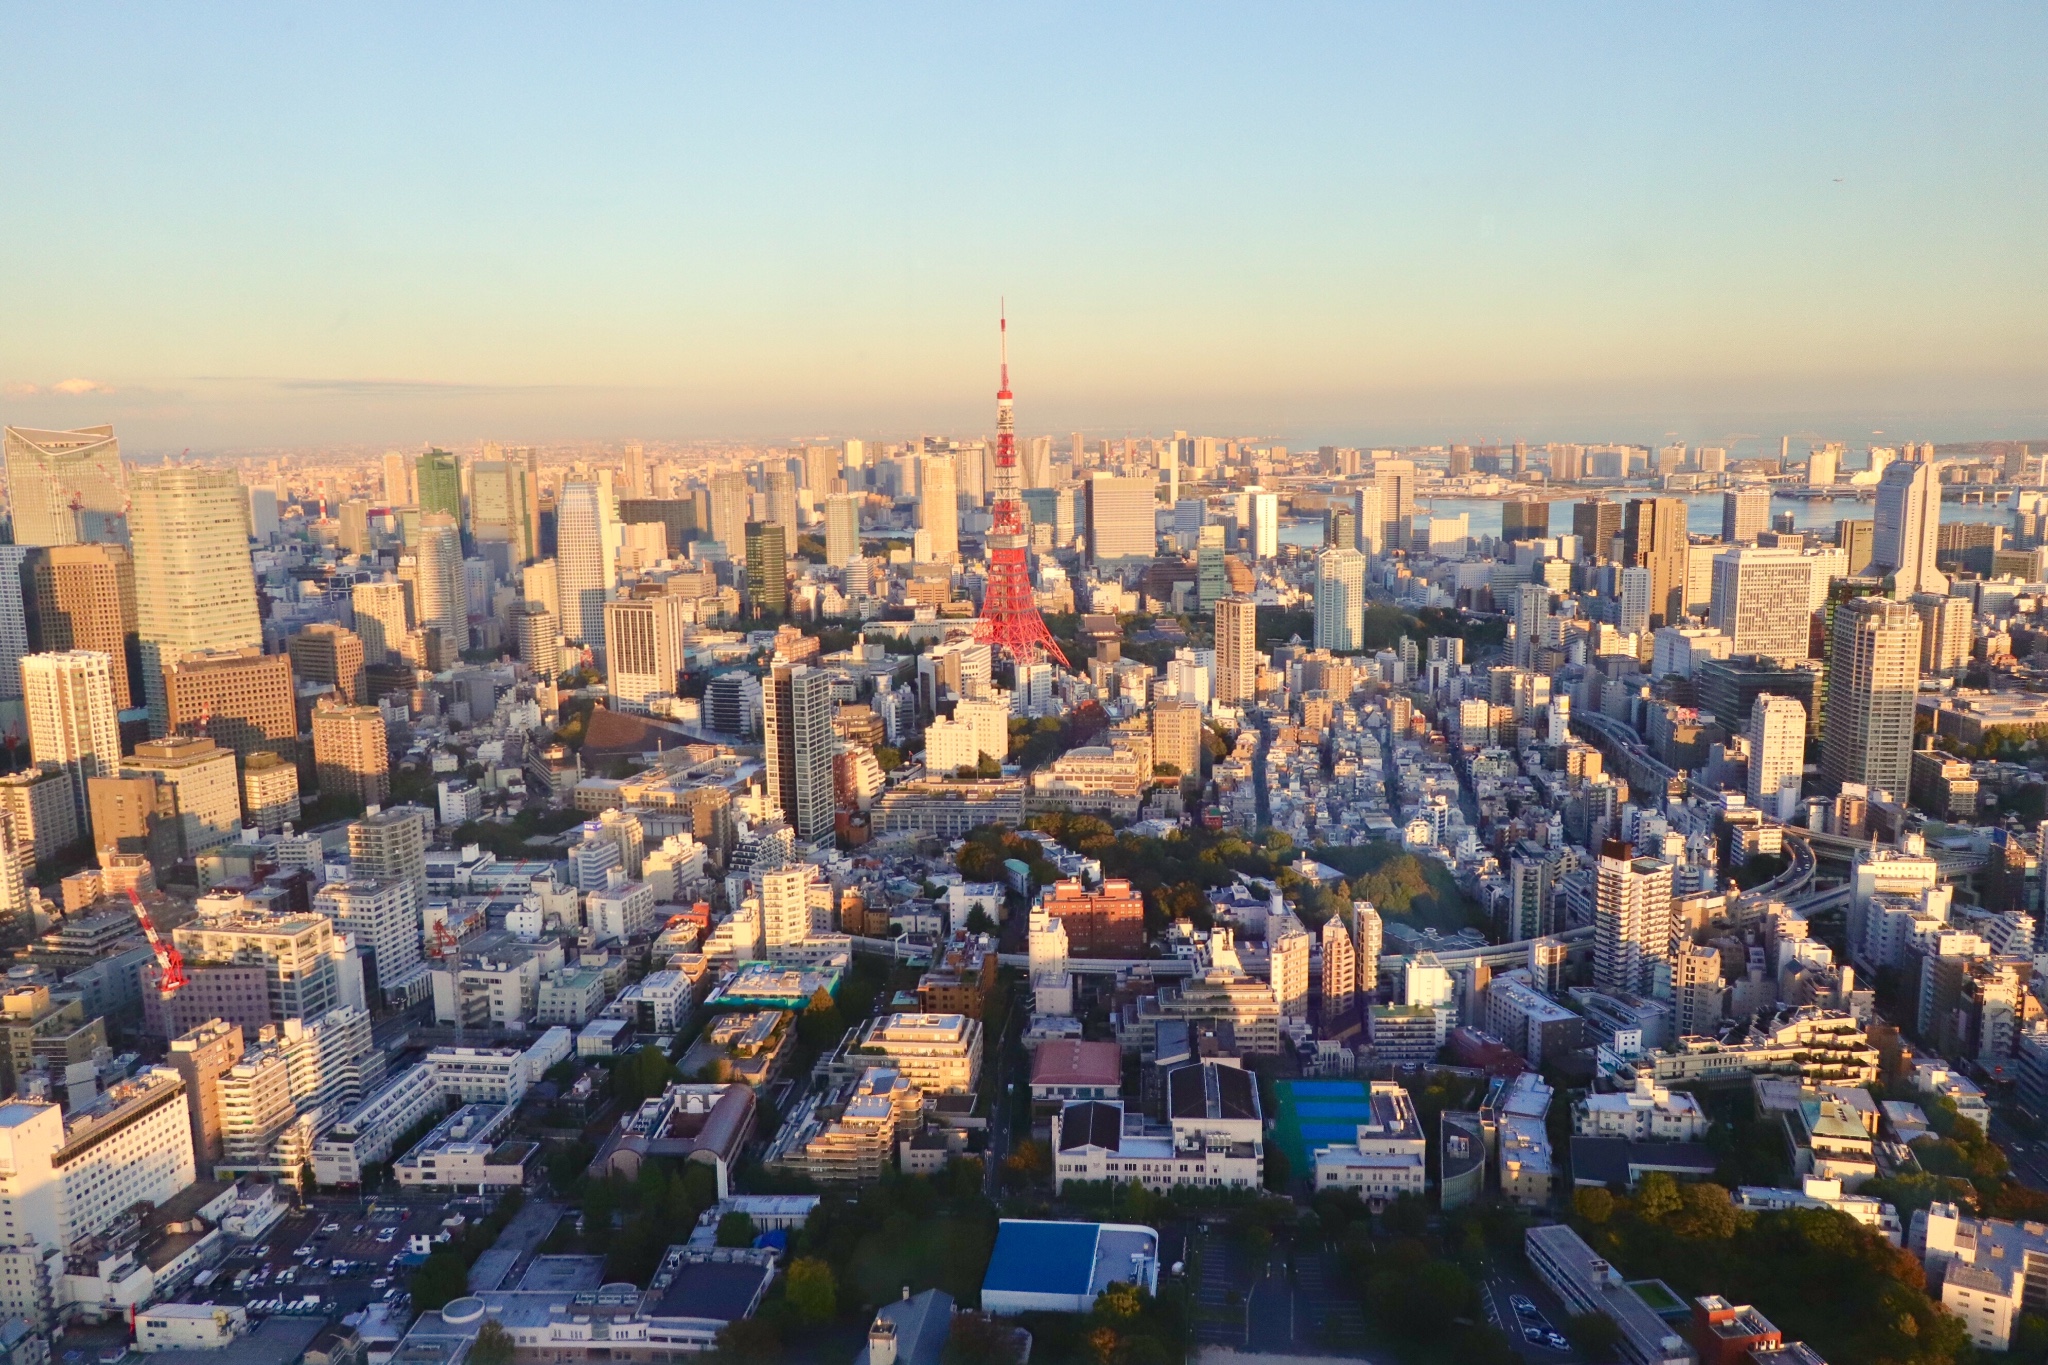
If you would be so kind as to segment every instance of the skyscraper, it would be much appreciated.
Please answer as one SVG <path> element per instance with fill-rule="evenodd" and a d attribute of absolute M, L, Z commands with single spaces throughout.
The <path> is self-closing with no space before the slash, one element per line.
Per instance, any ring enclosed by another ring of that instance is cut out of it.
<path fill-rule="evenodd" d="M 114 775 L 120 764 L 120 732 L 114 699 L 111 661 L 106 653 L 81 650 L 23 656 L 20 663 L 31 756 L 35 764 L 55 763 L 69 776 L 73 792 L 73 808 L 82 829 L 89 821 L 88 782 L 92 777 Z"/>
<path fill-rule="evenodd" d="M 1532 667 L 1536 650 L 1541 646 L 1543 623 L 1550 610 L 1550 591 L 1547 585 L 1540 583 L 1525 583 L 1516 587 L 1514 605 L 1516 633 L 1513 648 L 1514 667 L 1526 669 Z"/>
<path fill-rule="evenodd" d="M 462 512 L 460 473 L 455 456 L 443 450 L 433 449 L 419 456 L 416 463 L 417 504 L 423 517 L 434 512 L 444 514 L 460 525 Z"/>
<path fill-rule="evenodd" d="M 1376 459 L 1374 463 L 1374 478 L 1379 494 L 1382 528 L 1379 540 L 1382 551 L 1406 548 L 1409 519 L 1416 511 L 1416 476 L 1413 462 L 1405 459 Z"/>
<path fill-rule="evenodd" d="M 1752 706 L 1747 733 L 1749 756 L 1747 795 L 1751 805 L 1778 819 L 1788 818 L 1799 797 L 1799 780 L 1804 768 L 1807 717 L 1805 708 L 1797 699 L 1766 693 L 1758 696 Z M 1780 791 L 1790 781 L 1789 801 L 1780 802 Z"/>
<path fill-rule="evenodd" d="M 538 517 L 539 503 L 537 467 L 533 450 L 510 452 L 508 458 L 480 460 L 471 466 L 470 524 L 473 538 L 480 543 L 501 543 L 507 545 L 512 568 L 533 562 L 539 555 Z"/>
<path fill-rule="evenodd" d="M 1755 655 L 1782 661 L 1799 661 L 1809 656 L 1813 577 L 1819 562 L 1796 550 L 1772 547 L 1740 546 L 1719 552 L 1713 559 L 1713 581 L 1709 618 L 1711 626 L 1732 638 L 1732 654 Z"/>
<path fill-rule="evenodd" d="M 459 532 L 455 518 L 441 512 L 423 513 L 419 540 L 415 548 L 417 575 L 415 580 L 417 625 L 439 627 L 444 647 L 454 654 L 468 648 L 468 605 Z"/>
<path fill-rule="evenodd" d="M 1364 484 L 1354 491 L 1355 520 L 1357 547 L 1361 553 L 1370 556 L 1378 555 L 1385 548 L 1386 520 L 1382 508 L 1382 496 L 1378 484 Z"/>
<path fill-rule="evenodd" d="M 1222 704 L 1237 705 L 1256 699 L 1259 656 L 1256 644 L 1256 604 L 1252 598 L 1233 595 L 1216 603 L 1214 636 L 1217 650 L 1217 700 Z"/>
<path fill-rule="evenodd" d="M 826 500 L 825 521 L 826 563 L 834 569 L 842 568 L 860 552 L 860 518 L 861 496 L 856 494 L 833 494 Z"/>
<path fill-rule="evenodd" d="M 638 442 L 627 443 L 624 451 L 623 468 L 623 480 L 628 498 L 644 498 L 649 496 L 647 468 L 642 444 Z"/>
<path fill-rule="evenodd" d="M 363 644 L 365 667 L 381 665 L 396 656 L 404 640 L 413 628 L 412 611 L 407 584 L 396 580 L 355 585 L 351 591 L 351 602 L 356 624 L 356 632 Z"/>
<path fill-rule="evenodd" d="M 287 644 L 293 672 L 297 680 L 328 684 L 334 688 L 336 699 L 352 705 L 366 700 L 364 681 L 366 654 L 364 643 L 356 633 L 336 624 L 323 622 L 308 625 L 291 637 Z"/>
<path fill-rule="evenodd" d="M 152 734 L 163 734 L 167 723 L 163 673 L 188 653 L 262 646 L 263 640 L 251 557 L 245 532 L 246 497 L 232 472 L 173 467 L 136 471 L 131 481 L 132 501 L 129 514 L 136 583 L 136 615 L 144 689 L 151 715 Z"/>
<path fill-rule="evenodd" d="M 1608 559 L 1612 554 L 1612 540 L 1622 532 L 1622 507 L 1618 504 L 1605 498 L 1593 498 L 1573 505 L 1573 534 L 1580 540 L 1582 553 L 1594 559 Z"/>
<path fill-rule="evenodd" d="M 1596 872 L 1594 982 L 1599 989 L 1649 995 L 1656 984 L 1659 966 L 1669 962 L 1671 954 L 1672 884 L 1670 865 L 1654 857 L 1635 857 L 1631 844 L 1610 838 L 1601 845 Z"/>
<path fill-rule="evenodd" d="M 745 526 L 751 518 L 751 495 L 744 471 L 726 470 L 712 474 L 710 493 L 711 536 L 720 543 L 729 558 L 738 559 L 745 554 Z"/>
<path fill-rule="evenodd" d="M 787 469 L 772 469 L 766 474 L 767 519 L 783 527 L 786 546 L 796 546 L 799 529 L 796 476 Z"/>
<path fill-rule="evenodd" d="M 1365 591 L 1365 558 L 1355 550 L 1347 548 L 1330 548 L 1318 555 L 1318 582 L 1315 603 L 1315 643 L 1317 648 L 1341 652 L 1353 652 L 1363 648 L 1363 618 Z"/>
<path fill-rule="evenodd" d="M 1876 597 L 1858 597 L 1836 605 L 1828 661 L 1822 755 L 1822 775 L 1833 783 L 1861 783 L 1904 799 L 1908 784 L 1921 648 L 1921 619 L 1911 603 Z"/>
<path fill-rule="evenodd" d="M 1504 938 L 1508 941 L 1533 940 L 1551 931 L 1555 865 L 1545 848 L 1531 840 L 1523 840 L 1509 859 L 1509 890 Z"/>
<path fill-rule="evenodd" d="M 831 839 L 834 832 L 833 752 L 836 745 L 831 674 L 807 665 L 776 662 L 763 689 L 764 733 L 768 793 L 802 842 L 813 844 Z"/>
<path fill-rule="evenodd" d="M 80 513 L 116 518 L 127 509 L 128 491 L 126 473 L 111 425 L 63 431 L 8 427 L 3 434 L 4 457 L 14 533 L 13 544 L 24 546 L 66 545 L 93 538 L 91 520 Z"/>
<path fill-rule="evenodd" d="M 1549 520 L 1550 506 L 1548 502 L 1536 500 L 1510 500 L 1503 504 L 1501 540 L 1513 542 L 1547 539 L 1549 535 Z"/>
<path fill-rule="evenodd" d="M 128 655 L 134 645 L 137 622 L 136 591 L 132 555 L 120 544 L 77 544 L 29 550 L 22 566 L 29 647 L 42 652 L 90 650 L 107 654 L 112 672 L 116 711 L 136 705 Z"/>
<path fill-rule="evenodd" d="M 244 759 L 257 752 L 268 752 L 290 760 L 297 757 L 296 691 L 289 657 L 250 648 L 187 654 L 165 669 L 167 729 L 175 734 L 203 734 Z"/>
<path fill-rule="evenodd" d="M 604 605 L 612 590 L 616 535 L 605 489 L 596 481 L 565 482 L 558 505 L 558 549 L 556 563 L 563 632 L 572 640 L 599 651 L 603 650 Z M 423 622 L 429 618 L 423 604 L 420 613 Z"/>
<path fill-rule="evenodd" d="M 1623 520 L 1624 565 L 1646 567 L 1651 570 L 1650 628 L 1676 624 L 1685 616 L 1688 559 L 1687 512 L 1685 501 L 1676 498 L 1632 499 L 1625 508 Z"/>
<path fill-rule="evenodd" d="M 1624 634 L 1639 635 L 1649 629 L 1655 588 L 1655 575 L 1647 566 L 1630 566 L 1620 570 L 1618 577 L 1618 603 L 1617 626 Z"/>
<path fill-rule="evenodd" d="M 1948 578 L 1936 568 L 1941 490 L 1936 478 L 1937 466 L 1930 462 L 1899 462 L 1886 467 L 1878 485 L 1872 544 L 1872 572 L 1892 577 L 1892 596 L 1902 602 L 1921 592 L 1946 594 Z"/>
<path fill-rule="evenodd" d="M 1963 668 L 1968 661 L 1973 635 L 1974 608 L 1970 599 L 1922 592 L 1910 598 L 1922 625 L 1921 669 L 1930 676 L 1948 676 Z"/>
<path fill-rule="evenodd" d="M 744 544 L 748 599 L 755 615 L 786 615 L 788 608 L 787 548 L 782 525 L 771 521 L 750 523 L 745 527 Z"/>
<path fill-rule="evenodd" d="M 386 726 L 382 710 L 375 706 L 338 706 L 322 702 L 312 713 L 314 757 L 321 794 L 368 804 L 383 804 L 389 793 Z"/>
<path fill-rule="evenodd" d="M 399 451 L 386 452 L 382 459 L 384 500 L 390 507 L 416 506 L 418 501 L 415 463 Z"/>
<path fill-rule="evenodd" d="M 959 552 L 957 483 L 954 463 L 948 456 L 924 456 L 919 463 L 920 494 L 917 509 L 917 525 L 928 533 L 931 558 L 936 561 L 946 562 L 957 558 Z"/>
<path fill-rule="evenodd" d="M 684 659 L 684 600 L 666 592 L 653 595 L 618 598 L 606 605 L 607 674 L 610 702 L 617 709 L 645 712 L 654 697 L 676 695 Z"/>
<path fill-rule="evenodd" d="M 1767 489 L 1729 491 L 1723 494 L 1721 539 L 1731 545 L 1754 544 L 1759 533 L 1769 527 L 1771 493 Z"/>
<path fill-rule="evenodd" d="M 1157 550 L 1155 485 L 1151 479 L 1126 478 L 1098 472 L 1090 475 L 1085 484 L 1086 524 L 1090 562 L 1098 565 L 1152 558 Z"/>
<path fill-rule="evenodd" d="M 1256 488 L 1249 491 L 1247 497 L 1247 528 L 1250 532 L 1252 555 L 1255 561 L 1273 558 L 1278 555 L 1278 494 Z"/>

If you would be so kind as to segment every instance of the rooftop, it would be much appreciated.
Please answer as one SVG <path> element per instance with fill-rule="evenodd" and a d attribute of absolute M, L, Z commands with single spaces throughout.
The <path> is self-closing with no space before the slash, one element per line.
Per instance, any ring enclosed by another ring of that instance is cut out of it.
<path fill-rule="evenodd" d="M 1041 1044 L 1033 1059 L 1031 1083 L 1035 1085 L 1082 1086 L 1105 1086 L 1118 1090 L 1122 1081 L 1122 1057 L 1118 1043 L 1105 1041 L 1093 1042 L 1055 1040 Z"/>

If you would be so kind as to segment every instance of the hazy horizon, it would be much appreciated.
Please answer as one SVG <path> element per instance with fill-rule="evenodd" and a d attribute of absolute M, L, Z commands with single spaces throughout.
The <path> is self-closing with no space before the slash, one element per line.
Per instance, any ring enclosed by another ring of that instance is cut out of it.
<path fill-rule="evenodd" d="M 1020 431 L 1257 433 L 1295 445 L 1510 440 L 2034 439 L 2048 432 L 2048 135 L 2031 80 L 2048 12 L 2021 6 L 1521 10 L 1075 8 L 1018 11 L 212 9 L 190 13 L 15 11 L 0 21 L 16 69 L 74 73 L 70 96 L 10 106 L 0 279 L 0 422 L 61 427 L 112 421 L 136 451 L 504 441 L 748 439 L 989 430 L 998 299 L 1009 299 Z"/>

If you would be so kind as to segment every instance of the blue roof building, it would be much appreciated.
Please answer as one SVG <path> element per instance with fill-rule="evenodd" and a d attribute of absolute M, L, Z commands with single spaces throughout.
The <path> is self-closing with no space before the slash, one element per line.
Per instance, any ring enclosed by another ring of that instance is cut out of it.
<path fill-rule="evenodd" d="M 1120 1281 L 1136 1284 L 1153 1294 L 1157 1291 L 1159 1235 L 1154 1229 L 1137 1225 L 1002 1219 L 981 1294 L 982 1309 L 990 1314 L 1011 1315 L 1029 1311 L 1087 1312 L 1109 1284 Z"/>

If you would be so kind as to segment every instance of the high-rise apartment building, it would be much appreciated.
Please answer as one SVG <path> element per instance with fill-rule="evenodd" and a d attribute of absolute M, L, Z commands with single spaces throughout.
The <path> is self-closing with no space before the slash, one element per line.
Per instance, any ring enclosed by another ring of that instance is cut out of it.
<path fill-rule="evenodd" d="M 811 892 L 816 876 L 814 868 L 807 863 L 760 874 L 763 942 L 772 960 L 775 950 L 802 942 L 812 936 L 813 915 Z"/>
<path fill-rule="evenodd" d="M 320 913 L 273 913 L 249 908 L 239 897 L 201 897 L 196 918 L 172 930 L 173 939 L 188 965 L 219 962 L 263 967 L 271 1019 L 315 1019 L 351 1001 L 344 996 L 360 993 L 358 962 L 346 939 L 337 936 L 332 921 Z M 353 983 L 343 980 L 344 972 L 355 972 L 359 978 Z"/>
<path fill-rule="evenodd" d="M 676 695 L 684 662 L 685 619 L 683 598 L 661 592 L 655 595 L 618 598 L 606 604 L 607 676 L 608 695 L 614 708 L 645 712 L 652 698 Z"/>
<path fill-rule="evenodd" d="M 169 721 L 163 673 L 189 654 L 263 646 L 263 639 L 246 528 L 247 505 L 243 489 L 232 472 L 176 467 L 136 471 L 131 481 L 132 503 L 129 514 L 136 587 L 137 626 L 143 681 L 153 735 L 167 732 Z"/>
<path fill-rule="evenodd" d="M 1151 479 L 1121 477 L 1099 472 L 1090 475 L 1084 485 L 1086 526 L 1090 562 L 1099 565 L 1151 559 L 1157 551 L 1155 483 Z"/>
<path fill-rule="evenodd" d="M 558 504 L 556 569 L 563 632 L 568 638 L 602 653 L 605 604 L 612 592 L 618 535 L 608 490 L 601 482 L 575 481 L 564 483 Z"/>
<path fill-rule="evenodd" d="M 417 505 L 416 475 L 414 461 L 400 451 L 389 451 L 382 458 L 382 486 L 385 503 L 394 508 Z"/>
<path fill-rule="evenodd" d="M 1617 627 L 1625 635 L 1640 635 L 1650 629 L 1655 589 L 1655 574 L 1647 566 L 1630 566 L 1621 568 L 1617 576 Z"/>
<path fill-rule="evenodd" d="M 244 1033 L 238 1025 L 215 1018 L 170 1041 L 167 1063 L 183 1079 L 195 1159 L 200 1167 L 207 1169 L 222 1158 L 221 1078 L 241 1059 L 245 1050 Z"/>
<path fill-rule="evenodd" d="M 365 701 L 364 673 L 367 653 L 363 640 L 354 632 L 330 621 L 307 625 L 289 639 L 288 648 L 291 670 L 298 680 L 330 685 L 337 700 L 352 704 Z"/>
<path fill-rule="evenodd" d="M 1358 978 L 1356 954 L 1349 932 L 1341 917 L 1334 915 L 1323 924 L 1320 935 L 1321 961 L 1321 1025 L 1324 1031 L 1332 1032 L 1353 1014 L 1357 998 Z"/>
<path fill-rule="evenodd" d="M 1217 652 L 1216 698 L 1221 703 L 1233 706 L 1255 700 L 1257 695 L 1257 677 L 1260 657 L 1256 642 L 1256 602 L 1250 597 L 1232 596 L 1217 602 L 1215 614 L 1215 640 Z"/>
<path fill-rule="evenodd" d="M 350 935 L 365 959 L 366 973 L 373 975 L 379 989 L 387 988 L 422 961 L 422 915 L 408 882 L 357 875 L 344 882 L 328 882 L 314 895 L 313 910 L 329 917 L 337 929 Z"/>
<path fill-rule="evenodd" d="M 113 774 L 120 766 L 120 737 L 109 656 L 96 650 L 27 655 L 20 662 L 31 755 L 35 764 L 57 764 L 70 780 L 73 810 L 82 830 L 89 820 L 87 785 L 89 778 Z"/>
<path fill-rule="evenodd" d="M 1536 650 L 1542 645 L 1543 623 L 1550 614 L 1550 589 L 1543 583 L 1527 583 L 1516 586 L 1513 605 L 1516 632 L 1513 644 L 1513 660 L 1516 668 L 1532 668 Z"/>
<path fill-rule="evenodd" d="M 269 752 L 294 761 L 297 753 L 296 691 L 289 655 L 266 655 L 256 648 L 187 654 L 164 669 L 167 727 L 172 734 L 205 735 L 243 759 L 256 752 Z"/>
<path fill-rule="evenodd" d="M 106 537 L 105 519 L 120 517 L 128 507 L 128 485 L 117 439 L 109 425 L 63 431 L 7 427 L 2 439 L 15 546 L 57 546 Z"/>
<path fill-rule="evenodd" d="M 1386 547 L 1386 517 L 1383 511 L 1381 490 L 1376 482 L 1359 486 L 1354 492 L 1356 547 L 1363 555 L 1372 556 L 1380 554 Z"/>
<path fill-rule="evenodd" d="M 796 475 L 785 468 L 769 470 L 765 476 L 766 519 L 782 527 L 786 545 L 796 545 L 800 527 L 797 493 L 798 487 Z"/>
<path fill-rule="evenodd" d="M 1828 663 L 1821 767 L 1823 776 L 1833 783 L 1860 783 L 1904 799 L 1910 774 L 1911 750 L 1921 651 L 1921 621 L 1911 602 L 1861 596 L 1836 605 Z"/>
<path fill-rule="evenodd" d="M 1796 698 L 1761 693 L 1753 703 L 1747 731 L 1749 749 L 1748 796 L 1750 804 L 1780 819 L 1788 818 L 1798 801 L 1800 781 L 1804 768 L 1807 719 L 1806 709 Z M 1781 791 L 1790 783 L 1789 798 L 1781 800 Z"/>
<path fill-rule="evenodd" d="M 513 608 L 512 629 L 519 659 L 540 678 L 552 681 L 561 670 L 559 626 L 554 615 L 542 605 L 524 600 Z"/>
<path fill-rule="evenodd" d="M 235 754 L 207 737 L 175 736 L 136 744 L 133 755 L 121 761 L 123 774 L 131 772 L 155 779 L 159 828 L 168 828 L 167 838 L 176 858 L 190 858 L 236 838 L 242 811 Z"/>
<path fill-rule="evenodd" d="M 1309 1013 L 1312 939 L 1295 915 L 1283 908 L 1282 914 L 1268 917 L 1266 932 L 1269 951 L 1269 979 L 1283 1022 L 1307 1024 Z"/>
<path fill-rule="evenodd" d="M 1685 616 L 1688 559 L 1687 510 L 1682 498 L 1630 499 L 1623 516 L 1624 566 L 1648 567 L 1652 572 L 1650 628 L 1676 624 Z"/>
<path fill-rule="evenodd" d="M 356 585 L 351 589 L 351 601 L 355 622 L 355 631 L 362 643 L 365 667 L 380 666 L 398 657 L 402 645 L 414 626 L 409 584 L 394 580 Z"/>
<path fill-rule="evenodd" d="M 1551 932 L 1553 925 L 1554 876 L 1556 867 L 1547 850 L 1532 841 L 1523 841 L 1509 859 L 1508 919 L 1503 936 L 1506 941 L 1532 940 Z"/>
<path fill-rule="evenodd" d="M 286 824 L 296 824 L 301 817 L 297 763 L 286 761 L 274 753 L 260 752 L 246 757 L 241 775 L 242 797 L 245 824 L 267 834 L 281 832 Z"/>
<path fill-rule="evenodd" d="M 1790 548 L 1740 546 L 1722 551 L 1714 557 L 1709 619 L 1711 626 L 1732 638 L 1731 653 L 1788 661 L 1804 660 L 1809 655 L 1813 577 L 1821 562 Z"/>
<path fill-rule="evenodd" d="M 1358 990 L 1369 1002 L 1378 989 L 1383 940 L 1383 921 L 1372 902 L 1354 899 L 1352 927 L 1354 951 L 1357 964 Z"/>
<path fill-rule="evenodd" d="M 1278 555 L 1278 497 L 1276 493 L 1255 487 L 1246 493 L 1244 526 L 1248 535 L 1252 558 L 1255 562 L 1272 558 Z"/>
<path fill-rule="evenodd" d="M 49 864 L 84 837 L 87 826 L 80 821 L 75 808 L 70 775 L 55 765 L 46 769 L 38 767 L 0 777 L 0 810 L 7 814 L 14 854 L 21 860 L 18 870 L 32 880 L 37 864 Z"/>
<path fill-rule="evenodd" d="M 416 464 L 416 481 L 417 503 L 423 519 L 434 514 L 445 515 L 459 526 L 462 514 L 461 483 L 460 473 L 455 456 L 448 452 L 435 449 L 419 455 Z"/>
<path fill-rule="evenodd" d="M 127 547 L 112 542 L 43 547 L 27 551 L 21 570 L 29 647 L 41 652 L 98 651 L 107 655 L 112 674 L 116 710 L 125 710 L 139 703 L 134 694 L 129 654 L 136 642 L 136 593 L 133 560 Z"/>
<path fill-rule="evenodd" d="M 1919 593 L 1946 594 L 1949 579 L 1936 568 L 1942 488 L 1937 480 L 1937 466 L 1930 462 L 1896 462 L 1885 469 L 1879 481 L 1872 539 L 1872 572 L 1892 578 L 1891 596 L 1902 602 Z"/>
<path fill-rule="evenodd" d="M 1363 626 L 1366 560 L 1356 550 L 1332 547 L 1318 555 L 1318 580 L 1315 604 L 1315 643 L 1317 648 L 1340 652 L 1353 652 L 1363 648 Z"/>
<path fill-rule="evenodd" d="M 858 494 L 834 494 L 826 499 L 825 520 L 826 563 L 834 569 L 842 568 L 860 552 L 860 510 L 862 499 Z"/>
<path fill-rule="evenodd" d="M 1721 952 L 1710 946 L 1686 943 L 1680 946 L 1672 963 L 1672 996 L 1673 1026 L 1676 1037 L 1717 1037 L 1723 1014 L 1724 989 Z"/>
<path fill-rule="evenodd" d="M 1601 846 L 1596 869 L 1594 983 L 1602 990 L 1648 995 L 1655 989 L 1659 968 L 1670 961 L 1672 946 L 1672 867 L 1661 859 L 1635 856 L 1631 844 L 1610 838 Z"/>
<path fill-rule="evenodd" d="M 1161 698 L 1152 703 L 1151 724 L 1154 763 L 1172 764 L 1184 777 L 1201 777 L 1204 736 L 1203 707 L 1199 702 L 1176 698 Z"/>
<path fill-rule="evenodd" d="M 1971 599 L 1921 592 L 1910 599 L 1921 621 L 1922 633 L 1921 668 L 1929 676 L 1950 676 L 1967 665 L 1972 644 L 1974 611 Z"/>
<path fill-rule="evenodd" d="M 930 559 L 939 562 L 955 560 L 959 555 L 957 482 L 954 462 L 947 456 L 926 456 L 919 462 L 919 498 L 917 506 L 917 525 L 928 535 Z"/>
<path fill-rule="evenodd" d="M 1721 539 L 1731 545 L 1750 545 L 1755 543 L 1759 534 L 1770 526 L 1770 493 L 1767 488 L 1725 492 L 1723 498 Z"/>
<path fill-rule="evenodd" d="M 389 796 L 387 739 L 384 713 L 376 706 L 338 706 L 322 702 L 311 715 L 315 765 L 322 794 L 380 806 Z"/>
<path fill-rule="evenodd" d="M 834 791 L 831 760 L 837 743 L 832 722 L 837 709 L 832 694 L 832 676 L 820 668 L 780 662 L 773 664 L 763 689 L 767 792 L 802 842 L 815 843 L 832 838 L 834 831 Z"/>
<path fill-rule="evenodd" d="M 770 522 L 750 522 L 746 528 L 744 545 L 748 596 L 751 609 L 756 616 L 784 616 L 788 610 L 788 544 L 781 524 Z"/>

